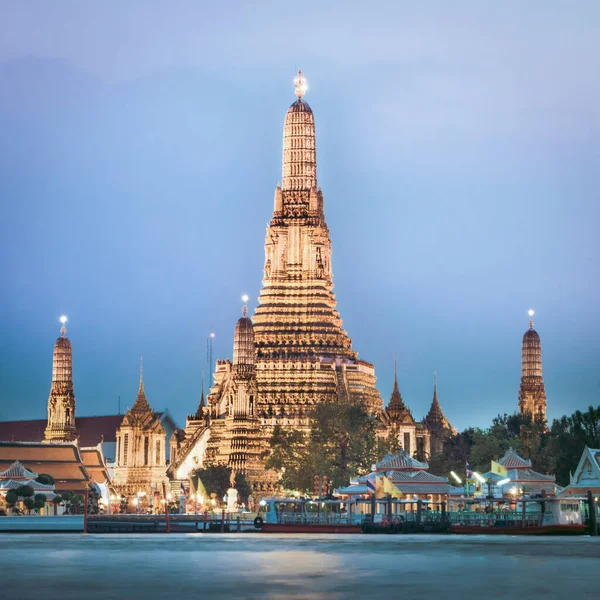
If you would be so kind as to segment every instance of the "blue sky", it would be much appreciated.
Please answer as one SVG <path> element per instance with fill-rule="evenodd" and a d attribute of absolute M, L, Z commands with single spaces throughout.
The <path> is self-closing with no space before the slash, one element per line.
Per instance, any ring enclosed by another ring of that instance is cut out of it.
<path fill-rule="evenodd" d="M 520 372 L 520 345 L 531 306 L 542 342 L 550 419 L 600 401 L 599 224 L 600 102 L 600 5 L 595 2 L 478 2 L 379 3 L 179 2 L 0 2 L 0 287 L 1 291 L 0 419 L 44 417 L 60 313 L 69 314 L 78 415 L 109 414 L 134 403 L 140 358 L 143 354 L 147 397 L 155 409 L 169 408 L 181 425 L 198 402 L 202 369 L 207 371 L 206 338 L 214 330 L 214 359 L 231 356 L 233 331 L 243 293 L 249 293 L 252 312 L 261 284 L 265 227 L 271 215 L 274 186 L 280 179 L 283 117 L 294 99 L 292 80 L 298 66 L 306 73 L 310 88 L 306 98 L 316 117 L 318 173 L 332 238 L 335 291 L 344 325 L 361 357 L 374 363 L 382 396 L 389 399 L 397 352 L 400 389 L 415 418 L 422 418 L 431 403 L 433 369 L 437 368 L 440 402 L 456 427 L 486 426 L 496 414 L 516 409 Z"/>

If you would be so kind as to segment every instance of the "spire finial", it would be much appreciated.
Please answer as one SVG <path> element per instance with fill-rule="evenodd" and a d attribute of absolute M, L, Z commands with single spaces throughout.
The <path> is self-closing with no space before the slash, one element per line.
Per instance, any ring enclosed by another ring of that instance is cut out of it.
<path fill-rule="evenodd" d="M 528 312 L 530 318 L 529 319 L 529 325 L 530 329 L 533 329 L 533 321 L 532 319 L 535 312 L 532 308 Z"/>
<path fill-rule="evenodd" d="M 244 317 L 247 316 L 247 303 L 249 298 L 248 295 L 244 294 L 243 296 L 242 294 L 242 300 L 244 304 L 242 310 L 243 315 Z"/>
<path fill-rule="evenodd" d="M 437 389 L 437 383 L 436 370 L 434 367 L 434 394 L 436 393 Z"/>
<path fill-rule="evenodd" d="M 294 78 L 295 91 L 295 95 L 301 100 L 305 94 L 307 90 L 307 83 L 305 78 L 304 78 L 301 70 L 299 70 L 295 79 Z"/>
<path fill-rule="evenodd" d="M 143 389 L 143 357 L 140 357 L 140 389 Z"/>
<path fill-rule="evenodd" d="M 60 321 L 62 325 L 60 331 L 62 337 L 65 337 L 66 333 L 66 324 L 68 321 L 68 317 L 64 314 L 60 316 L 59 321 Z"/>
<path fill-rule="evenodd" d="M 202 378 L 201 391 L 200 408 L 204 407 L 205 403 L 204 386 L 204 372 L 202 369 Z"/>

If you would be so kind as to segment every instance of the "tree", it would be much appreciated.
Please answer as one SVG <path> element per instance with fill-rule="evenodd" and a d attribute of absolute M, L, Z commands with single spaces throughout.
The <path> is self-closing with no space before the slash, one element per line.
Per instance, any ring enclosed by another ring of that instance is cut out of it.
<path fill-rule="evenodd" d="M 309 414 L 311 425 L 310 431 L 289 430 L 276 426 L 273 432 L 265 468 L 279 471 L 284 488 L 296 490 L 306 494 L 313 494 L 314 477 L 318 475 L 327 477 L 331 489 L 348 484 L 351 477 L 368 473 L 374 463 L 389 451 L 391 439 L 377 437 L 378 420 L 368 412 L 361 402 L 324 402 L 314 407 Z"/>
<path fill-rule="evenodd" d="M 29 514 L 35 505 L 35 500 L 31 497 L 29 496 L 24 498 L 23 503 Z"/>
<path fill-rule="evenodd" d="M 34 508 L 39 511 L 40 510 L 45 506 L 47 500 L 47 496 L 44 494 L 39 493 L 34 495 Z"/>
<path fill-rule="evenodd" d="M 53 477 L 51 475 L 47 474 L 40 474 L 36 479 L 36 481 L 45 485 L 54 485 L 55 482 Z"/>
<path fill-rule="evenodd" d="M 34 496 L 34 488 L 28 485 L 19 485 L 21 486 L 17 487 L 15 491 L 17 495 L 18 496 L 25 499 L 26 498 L 30 498 Z"/>
<path fill-rule="evenodd" d="M 554 457 L 554 471 L 557 477 L 557 482 L 561 485 L 568 485 L 571 473 L 575 470 L 586 445 L 592 448 L 600 448 L 600 405 L 596 408 L 590 406 L 586 412 L 577 411 L 570 416 L 565 416 L 553 422 L 550 432 L 550 438 L 547 443 L 547 453 Z"/>
<path fill-rule="evenodd" d="M 209 466 L 205 468 L 199 469 L 193 472 L 193 476 L 198 478 L 196 489 L 206 498 L 210 497 L 210 494 L 215 493 L 218 500 L 224 497 L 231 484 L 231 476 L 232 472 L 231 468 L 223 464 Z"/>
<path fill-rule="evenodd" d="M 240 473 L 236 473 L 234 480 L 234 487 L 238 492 L 238 501 L 242 502 L 247 503 L 249 497 L 252 493 L 252 487 L 248 482 L 244 474 Z"/>
<path fill-rule="evenodd" d="M 11 490 L 7 492 L 5 499 L 7 506 L 12 509 L 16 505 L 19 500 L 19 496 L 17 494 L 14 490 Z"/>
<path fill-rule="evenodd" d="M 54 506 L 54 515 L 56 516 L 58 512 L 58 507 L 63 500 L 63 498 L 59 495 L 55 495 L 52 500 L 52 502 Z"/>

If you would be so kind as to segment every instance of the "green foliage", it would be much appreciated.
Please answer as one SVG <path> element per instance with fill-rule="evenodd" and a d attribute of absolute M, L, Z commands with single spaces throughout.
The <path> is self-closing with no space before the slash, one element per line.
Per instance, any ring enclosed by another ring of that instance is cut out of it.
<path fill-rule="evenodd" d="M 238 492 L 238 501 L 246 503 L 248 501 L 248 497 L 252 494 L 252 488 L 242 473 L 236 473 L 234 480 L 234 487 Z"/>
<path fill-rule="evenodd" d="M 28 511 L 29 513 L 35 506 L 35 502 L 33 498 L 31 497 L 25 497 L 23 501 L 23 503 L 25 507 Z"/>
<path fill-rule="evenodd" d="M 211 493 L 215 493 L 219 500 L 223 498 L 231 485 L 231 477 L 232 471 L 230 467 L 222 464 L 213 465 L 194 471 L 193 476 L 198 478 L 196 488 L 199 494 L 202 494 L 205 498 L 209 498 Z"/>
<path fill-rule="evenodd" d="M 55 495 L 53 499 L 52 498 L 52 503 L 56 505 L 60 504 L 63 500 L 62 496 L 60 495 Z"/>
<path fill-rule="evenodd" d="M 542 423 L 517 415 L 497 415 L 489 429 L 468 429 L 452 437 L 447 441 L 443 453 L 434 455 L 429 458 L 430 472 L 447 477 L 452 469 L 461 477 L 464 475 L 465 463 L 469 462 L 474 471 L 488 472 L 491 460 L 497 460 L 503 456 L 510 447 L 532 461 L 532 468 L 538 472 L 556 474 L 557 484 L 564 486 L 569 484 L 569 474 L 575 470 L 586 445 L 595 448 L 600 447 L 600 407 L 591 407 L 585 412 L 577 411 L 570 416 L 566 416 L 554 421 L 549 431 Z"/>
<path fill-rule="evenodd" d="M 16 489 L 15 491 L 18 496 L 22 498 L 30 498 L 34 496 L 34 490 L 31 486 L 27 485 L 22 485 L 17 488 Z"/>
<path fill-rule="evenodd" d="M 47 485 L 54 485 L 54 479 L 51 475 L 47 474 L 40 474 L 36 479 L 37 482 L 40 483 Z"/>
<path fill-rule="evenodd" d="M 39 493 L 34 495 L 34 507 L 36 510 L 40 510 L 44 507 L 47 500 L 47 496 L 44 494 Z"/>
<path fill-rule="evenodd" d="M 270 444 L 271 448 L 266 461 L 266 468 L 279 471 L 284 488 L 296 490 L 312 496 L 315 475 L 324 475 L 328 477 L 330 492 L 335 488 L 348 484 L 351 476 L 368 473 L 374 463 L 389 451 L 390 439 L 378 439 L 376 434 L 377 420 L 369 414 L 361 403 L 324 402 L 314 407 L 310 413 L 311 425 L 310 432 L 283 429 L 279 426 L 275 426 Z"/>
<path fill-rule="evenodd" d="M 551 428 L 549 438 L 546 443 L 546 454 L 553 456 L 554 468 L 557 478 L 557 482 L 561 485 L 568 485 L 570 478 L 570 473 L 574 472 L 585 447 L 600 448 L 600 406 L 596 407 L 590 406 L 586 412 L 577 411 L 568 417 L 564 416 L 560 419 L 554 421 Z"/>
<path fill-rule="evenodd" d="M 17 494 L 14 490 L 9 490 L 6 495 L 5 500 L 7 504 L 11 508 L 15 506 L 19 499 L 18 495 Z"/>

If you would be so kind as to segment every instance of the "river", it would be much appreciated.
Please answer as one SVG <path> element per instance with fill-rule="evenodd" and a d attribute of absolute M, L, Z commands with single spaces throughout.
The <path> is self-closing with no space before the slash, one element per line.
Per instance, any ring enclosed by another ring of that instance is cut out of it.
<path fill-rule="evenodd" d="M 0 590 L 2 599 L 54 597 L 58 600 L 165 599 L 170 598 L 284 599 L 336 599 L 381 598 L 459 600 L 472 599 L 583 599 L 600 597 L 600 537 L 551 538 L 475 536 L 392 535 L 388 536 L 342 535 L 198 534 L 152 535 L 6 534 L 0 536 Z"/>

